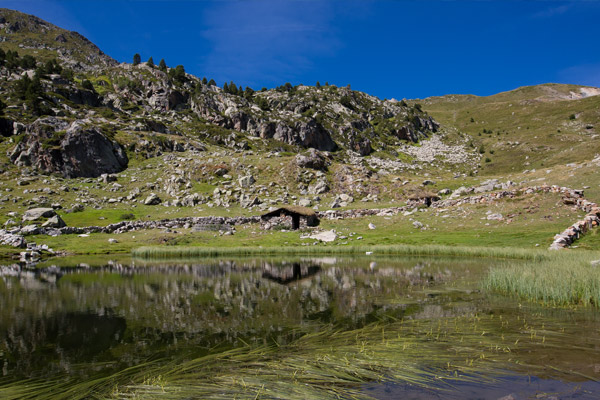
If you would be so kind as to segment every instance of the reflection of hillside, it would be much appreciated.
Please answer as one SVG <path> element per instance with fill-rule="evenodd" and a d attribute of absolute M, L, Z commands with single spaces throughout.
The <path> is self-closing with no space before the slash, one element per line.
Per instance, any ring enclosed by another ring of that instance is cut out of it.
<path fill-rule="evenodd" d="M 20 362 L 9 362 L 9 370 L 14 371 L 17 366 L 23 373 L 57 359 L 62 368 L 93 358 L 100 359 L 118 353 L 121 362 L 131 366 L 160 349 L 165 354 L 178 350 L 180 346 L 207 349 L 216 346 L 234 346 L 241 338 L 246 342 L 269 340 L 284 342 L 290 340 L 294 327 L 317 323 L 330 323 L 350 328 L 389 316 L 398 318 L 418 312 L 422 307 L 417 301 L 418 295 L 413 288 L 429 287 L 445 281 L 452 275 L 448 269 L 418 263 L 408 267 L 382 267 L 329 265 L 328 260 L 317 261 L 273 262 L 256 260 L 247 262 L 220 261 L 208 264 L 156 265 L 142 267 L 115 263 L 101 268 L 51 268 L 28 270 L 15 265 L 0 267 L 0 350 Z M 87 326 L 111 342 L 93 354 L 67 350 L 69 342 L 86 347 L 87 340 L 102 341 L 84 330 Z M 32 350 L 41 346 L 47 350 L 44 356 Z M 394 301 L 407 295 L 413 296 L 411 301 Z M 421 296 L 423 304 L 436 300 Z M 97 323 L 105 326 L 110 332 L 98 328 Z"/>

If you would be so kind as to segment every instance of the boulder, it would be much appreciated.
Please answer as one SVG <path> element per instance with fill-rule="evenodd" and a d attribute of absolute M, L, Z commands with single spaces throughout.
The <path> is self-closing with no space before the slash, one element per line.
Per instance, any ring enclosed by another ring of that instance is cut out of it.
<path fill-rule="evenodd" d="M 14 149 L 10 156 L 11 161 L 18 166 L 30 166 L 46 173 L 61 173 L 65 178 L 86 177 L 97 177 L 104 173 L 113 173 L 122 171 L 127 167 L 128 159 L 122 147 L 116 142 L 109 139 L 96 127 L 85 126 L 83 121 L 76 121 L 69 125 L 64 121 L 53 117 L 39 118 L 28 127 L 26 136 Z"/>
<path fill-rule="evenodd" d="M 313 148 L 325 151 L 333 151 L 337 149 L 337 146 L 331 137 L 330 133 L 313 119 L 311 119 L 307 122 L 298 122 L 291 126 L 283 123 L 278 123 L 273 132 L 267 131 L 267 139 L 273 133 L 272 138 L 290 144 Z"/>
<path fill-rule="evenodd" d="M 312 205 L 312 203 L 310 199 L 303 198 L 298 201 L 298 205 L 304 207 L 311 207 Z"/>
<path fill-rule="evenodd" d="M 59 215 L 55 215 L 47 220 L 43 225 L 42 223 L 42 227 L 49 228 L 61 228 L 66 226 L 66 224 Z"/>
<path fill-rule="evenodd" d="M 306 153 L 302 154 L 298 154 L 295 159 L 297 165 L 302 168 L 308 168 L 325 171 L 327 170 L 327 161 L 321 152 L 314 149 L 309 149 Z"/>
<path fill-rule="evenodd" d="M 324 180 L 319 180 L 314 184 L 309 186 L 308 191 L 310 194 L 314 194 L 315 195 L 325 193 L 329 191 L 330 189 L 326 181 Z"/>
<path fill-rule="evenodd" d="M 251 175 L 247 175 L 247 176 L 240 177 L 238 181 L 240 186 L 244 188 L 249 188 L 256 182 L 255 178 Z"/>
<path fill-rule="evenodd" d="M 144 204 L 147 205 L 157 205 L 161 203 L 163 201 L 154 193 L 152 193 L 145 199 Z"/>
<path fill-rule="evenodd" d="M 27 225 L 22 228 L 21 227 L 20 233 L 23 235 L 35 235 L 39 233 L 39 228 L 37 225 L 31 224 L 29 225 Z"/>
<path fill-rule="evenodd" d="M 0 230 L 0 244 L 19 248 L 25 248 L 27 244 L 23 236 L 8 232 L 4 230 Z"/>
<path fill-rule="evenodd" d="M 309 238 L 317 240 L 324 242 L 332 242 L 336 240 L 337 238 L 337 234 L 332 230 L 328 231 L 325 231 L 318 233 L 313 234 L 309 236 Z"/>
<path fill-rule="evenodd" d="M 53 208 L 35 208 L 25 211 L 25 212 L 22 218 L 23 221 L 34 221 L 43 218 L 50 218 L 55 216 L 57 214 Z"/>

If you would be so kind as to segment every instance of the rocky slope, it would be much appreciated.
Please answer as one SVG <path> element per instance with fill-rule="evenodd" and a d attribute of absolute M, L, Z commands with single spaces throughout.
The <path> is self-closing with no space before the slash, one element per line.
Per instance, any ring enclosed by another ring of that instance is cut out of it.
<path fill-rule="evenodd" d="M 162 68 L 144 63 L 136 64 L 118 64 L 79 34 L 63 30 L 38 18 L 5 9 L 0 9 L 0 29 L 2 33 L 0 79 L 4 82 L 0 91 L 0 97 L 8 106 L 0 124 L 2 136 L 20 136 L 16 147 L 11 154 L 11 160 L 21 166 L 30 166 L 44 173 L 61 173 L 64 177 L 97 176 L 103 173 L 122 171 L 128 164 L 122 147 L 149 157 L 159 152 L 191 148 L 202 148 L 204 144 L 212 144 L 235 150 L 247 150 L 255 146 L 255 138 L 267 140 L 260 145 L 275 147 L 278 142 L 290 146 L 293 152 L 307 147 L 329 152 L 349 150 L 363 156 L 407 142 L 416 142 L 437 132 L 440 125 L 417 106 L 410 106 L 404 102 L 382 100 L 344 87 L 327 86 L 317 87 L 284 85 L 276 89 L 256 91 L 239 87 L 232 83 L 221 88 L 210 82 L 185 73 L 184 67 Z M 73 154 L 73 147 L 93 145 L 97 150 L 87 150 Z M 82 169 L 81 157 L 96 160 Z"/>

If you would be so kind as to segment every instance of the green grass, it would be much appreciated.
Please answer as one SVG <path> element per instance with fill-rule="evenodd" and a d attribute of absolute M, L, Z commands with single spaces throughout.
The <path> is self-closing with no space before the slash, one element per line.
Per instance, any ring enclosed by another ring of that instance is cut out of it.
<path fill-rule="evenodd" d="M 554 253 L 545 259 L 514 265 L 509 264 L 503 267 L 493 267 L 484 282 L 484 288 L 507 295 L 517 296 L 526 300 L 540 302 L 546 305 L 559 306 L 581 305 L 585 306 L 600 307 L 600 266 L 592 266 L 591 261 L 600 260 L 600 252 L 576 252 L 564 250 Z"/>
<path fill-rule="evenodd" d="M 238 256 L 245 255 L 265 255 L 324 254 L 364 254 L 368 252 L 379 255 L 433 256 L 470 257 L 477 257 L 503 259 L 521 259 L 537 261 L 545 260 L 551 257 L 551 253 L 544 250 L 534 250 L 513 248 L 448 246 L 434 245 L 400 245 L 358 246 L 337 247 L 331 246 L 281 247 L 220 247 L 216 248 L 200 247 L 168 246 L 143 247 L 133 250 L 132 255 L 139 258 L 149 259 L 172 258 L 184 258 L 234 255 Z"/>
<path fill-rule="evenodd" d="M 598 115 L 596 111 L 600 103 L 600 96 L 594 96 L 578 100 L 559 100 L 557 95 L 566 95 L 571 91 L 578 92 L 579 86 L 550 84 L 525 87 L 486 97 L 455 95 L 428 98 L 423 103 L 423 108 L 445 126 L 451 126 L 467 134 L 477 149 L 483 144 L 486 150 L 494 150 L 493 163 L 482 163 L 485 175 L 521 171 L 525 169 L 542 168 L 568 163 L 578 160 L 593 158 L 599 149 L 594 143 L 592 134 L 597 132 L 584 128 L 588 124 L 598 126 Z M 575 121 L 569 120 L 569 115 L 576 113 L 580 116 Z M 519 142 L 519 145 L 511 145 L 507 142 Z M 484 129 L 493 133 L 483 133 Z"/>

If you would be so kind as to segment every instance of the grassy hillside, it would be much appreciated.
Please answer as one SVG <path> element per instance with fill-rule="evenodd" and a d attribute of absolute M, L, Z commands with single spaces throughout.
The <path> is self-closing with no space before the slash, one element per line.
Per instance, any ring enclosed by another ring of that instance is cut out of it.
<path fill-rule="evenodd" d="M 546 84 L 536 86 L 524 87 L 490 96 L 482 97 L 467 95 L 451 95 L 428 98 L 422 101 L 423 108 L 443 125 L 454 127 L 470 136 L 473 144 L 484 156 L 482 172 L 486 174 L 501 174 L 548 167 L 591 159 L 600 152 L 600 95 L 586 97 L 586 94 L 600 94 L 600 90 L 573 85 Z M 491 159 L 486 164 L 485 158 Z"/>

